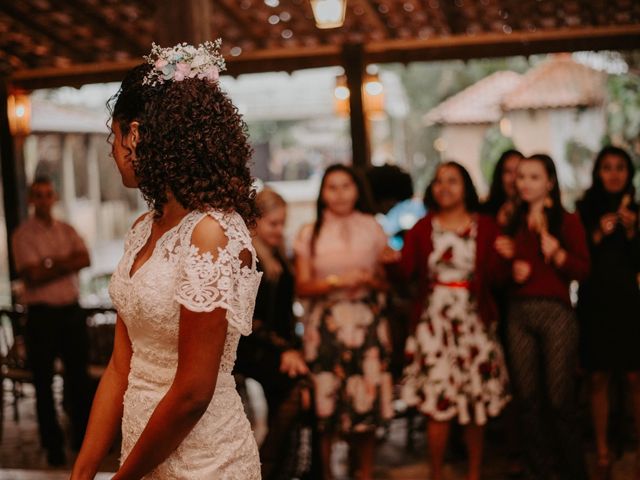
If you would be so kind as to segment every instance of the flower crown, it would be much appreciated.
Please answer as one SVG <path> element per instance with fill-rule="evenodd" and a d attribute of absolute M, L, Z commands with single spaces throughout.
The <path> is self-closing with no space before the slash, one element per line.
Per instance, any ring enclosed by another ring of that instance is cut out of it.
<path fill-rule="evenodd" d="M 213 82 L 218 80 L 220 71 L 226 70 L 226 64 L 220 52 L 221 38 L 214 41 L 208 41 L 195 47 L 186 43 L 182 43 L 169 48 L 163 48 L 153 42 L 151 53 L 143 58 L 153 67 L 143 80 L 142 84 L 154 86 L 169 81 L 179 82 L 187 78 L 194 78 L 203 79 Z"/>

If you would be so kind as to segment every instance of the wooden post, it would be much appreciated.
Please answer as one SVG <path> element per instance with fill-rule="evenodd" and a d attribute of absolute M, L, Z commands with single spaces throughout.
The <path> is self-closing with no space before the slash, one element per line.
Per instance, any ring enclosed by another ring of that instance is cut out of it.
<path fill-rule="evenodd" d="M 24 170 L 23 158 L 21 154 L 23 139 L 19 138 L 15 139 L 10 132 L 7 106 L 9 93 L 6 81 L 0 79 L 0 160 L 6 232 L 8 241 L 7 250 L 9 258 L 9 269 L 10 279 L 14 281 L 17 277 L 12 258 L 11 235 L 27 214 L 26 184 Z"/>
<path fill-rule="evenodd" d="M 364 169 L 370 165 L 370 149 L 366 115 L 364 110 L 363 87 L 363 82 L 365 69 L 363 44 L 346 44 L 343 48 L 343 65 L 347 79 L 347 85 L 350 91 L 349 104 L 350 102 L 350 128 L 352 140 L 352 160 L 353 166 L 359 169 Z"/>
<path fill-rule="evenodd" d="M 185 42 L 196 45 L 212 39 L 211 34 L 211 0 L 184 0 L 180 1 L 170 0 L 159 0 L 156 12 L 156 31 L 153 39 L 163 47 L 169 47 L 181 42 Z"/>

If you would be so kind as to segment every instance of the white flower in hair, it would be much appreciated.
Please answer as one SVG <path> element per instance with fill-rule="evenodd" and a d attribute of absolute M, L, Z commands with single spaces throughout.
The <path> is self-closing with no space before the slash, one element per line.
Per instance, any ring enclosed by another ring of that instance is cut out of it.
<path fill-rule="evenodd" d="M 153 67 L 143 80 L 143 84 L 154 86 L 158 84 L 162 84 L 166 81 L 181 81 L 187 78 L 197 78 L 214 82 L 218 80 L 220 71 L 224 71 L 226 67 L 225 61 L 220 52 L 221 39 L 200 44 L 197 48 L 186 43 L 182 43 L 170 48 L 163 48 L 153 42 L 151 53 L 143 58 Z"/>

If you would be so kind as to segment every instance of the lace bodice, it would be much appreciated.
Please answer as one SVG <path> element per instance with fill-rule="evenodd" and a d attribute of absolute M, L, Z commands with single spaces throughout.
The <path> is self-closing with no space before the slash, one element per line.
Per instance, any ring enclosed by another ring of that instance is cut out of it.
<path fill-rule="evenodd" d="M 252 246 L 249 233 L 241 217 L 237 214 L 225 214 L 214 211 L 204 213 L 195 211 L 190 213 L 176 226 L 164 234 L 158 241 L 150 258 L 130 277 L 130 272 L 136 256 L 146 243 L 150 235 L 153 217 L 149 213 L 131 230 L 125 241 L 125 253 L 111 281 L 110 294 L 114 305 L 126 325 L 132 343 L 134 362 L 150 363 L 155 366 L 174 370 L 177 363 L 177 348 L 180 304 L 195 312 L 211 311 L 218 307 L 226 309 L 229 326 L 220 371 L 231 373 L 235 360 L 235 352 L 240 334 L 248 335 L 251 331 L 252 320 L 255 298 L 261 275 L 256 269 L 256 256 Z M 227 236 L 228 244 L 217 252 L 200 252 L 198 248 L 191 244 L 191 235 L 196 225 L 205 215 L 209 215 L 218 221 Z M 239 255 L 245 250 L 251 252 L 251 265 L 243 265 Z M 144 376 L 146 367 L 136 371 Z"/>
<path fill-rule="evenodd" d="M 189 448 L 210 448 L 215 435 L 235 437 L 252 433 L 246 422 L 226 432 L 217 425 L 215 433 L 211 425 L 226 421 L 222 417 L 232 414 L 246 420 L 231 375 L 235 361 L 237 345 L 241 334 L 251 334 L 252 319 L 256 295 L 261 275 L 256 268 L 256 256 L 247 227 L 239 214 L 216 211 L 201 212 L 193 211 L 186 215 L 181 222 L 159 238 L 149 259 L 132 276 L 130 273 L 137 255 L 147 242 L 152 231 L 153 217 L 149 212 L 130 231 L 125 240 L 125 252 L 112 278 L 109 290 L 114 305 L 126 326 L 132 348 L 128 390 L 125 396 L 125 412 L 123 422 L 123 459 L 127 455 L 142 431 L 155 406 L 169 388 L 175 375 L 178 358 L 178 336 L 181 305 L 194 312 L 212 311 L 217 308 L 226 309 L 228 326 L 215 394 L 208 412 L 212 417 L 204 417 L 174 454 L 152 474 L 145 478 L 201 478 L 188 464 Z M 216 220 L 226 236 L 226 244 L 214 251 L 202 251 L 192 243 L 192 234 L 197 224 L 207 215 Z M 202 478 L 211 478 L 210 473 L 215 472 L 218 478 L 237 478 L 232 475 L 227 477 L 209 466 Z M 242 444 L 253 448 L 255 443 L 252 437 Z M 225 455 L 224 451 L 212 452 L 217 458 Z M 237 456 L 237 444 L 232 453 Z"/>

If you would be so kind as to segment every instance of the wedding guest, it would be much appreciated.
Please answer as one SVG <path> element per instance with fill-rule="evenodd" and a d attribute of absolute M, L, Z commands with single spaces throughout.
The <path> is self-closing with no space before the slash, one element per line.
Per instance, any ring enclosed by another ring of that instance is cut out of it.
<path fill-rule="evenodd" d="M 53 208 L 58 198 L 51 179 L 38 176 L 30 187 L 29 202 L 34 206 L 34 215 L 17 228 L 12 237 L 14 261 L 18 274 L 25 284 L 24 302 L 27 307 L 26 342 L 28 357 L 33 372 L 39 433 L 42 446 L 47 450 L 47 462 L 53 466 L 60 466 L 66 463 L 62 430 L 56 416 L 52 387 L 55 357 L 59 356 L 63 361 L 65 372 L 65 394 L 70 401 L 73 438 L 71 446 L 77 450 L 82 443 L 88 419 L 90 406 L 90 384 L 87 371 L 89 346 L 86 320 L 78 304 L 79 291 L 78 271 L 90 265 L 90 257 L 85 244 L 74 228 L 53 216 Z"/>
<path fill-rule="evenodd" d="M 316 411 L 322 437 L 321 444 L 325 478 L 331 478 L 330 464 L 332 444 L 339 434 L 345 437 L 358 458 L 358 478 L 365 480 L 372 478 L 376 428 L 392 416 L 392 381 L 387 365 L 390 343 L 386 320 L 382 315 L 382 293 L 387 288 L 379 258 L 386 245 L 386 236 L 370 212 L 363 186 L 353 169 L 342 165 L 333 165 L 327 169 L 322 180 L 317 205 L 317 217 L 315 223 L 303 226 L 295 242 L 297 294 L 310 300 L 304 335 L 304 350 L 314 383 Z"/>
<path fill-rule="evenodd" d="M 637 317 L 640 310 L 640 293 L 637 276 L 640 271 L 640 236 L 638 232 L 638 205 L 635 201 L 635 190 L 632 182 L 635 170 L 629 154 L 625 150 L 608 145 L 598 153 L 593 170 L 593 182 L 578 205 L 578 210 L 585 226 L 592 263 L 591 274 L 580 284 L 578 312 L 581 327 L 583 351 L 582 360 L 591 377 L 591 402 L 597 452 L 597 478 L 604 480 L 611 478 L 611 468 L 612 460 L 608 445 L 609 383 L 612 373 L 621 373 L 627 378 L 631 394 L 636 431 L 640 433 L 640 350 L 637 343 L 640 338 L 640 322 Z M 640 454 L 636 464 L 635 479 L 640 479 Z M 640 453 L 640 442 L 636 451 Z"/>
<path fill-rule="evenodd" d="M 482 212 L 493 217 L 500 228 L 504 229 L 516 208 L 518 200 L 515 182 L 518 165 L 523 156 L 519 151 L 511 149 L 503 152 L 495 166 L 488 198 L 481 206 Z M 524 472 L 521 460 L 521 429 L 519 423 L 519 415 L 517 411 L 517 402 L 512 401 L 506 408 L 503 414 L 507 447 L 509 459 L 508 474 L 512 476 L 519 476 Z M 510 364 L 507 345 L 507 318 L 509 299 L 509 289 L 507 284 L 502 284 L 493 291 L 499 311 L 498 334 L 500 341 L 505 353 L 505 359 L 509 370 Z"/>
<path fill-rule="evenodd" d="M 553 477 L 554 470 L 553 453 L 558 452 L 562 478 L 569 480 L 582 480 L 587 478 L 584 455 L 576 415 L 575 380 L 578 352 L 578 325 L 570 300 L 570 281 L 585 279 L 589 269 L 589 257 L 583 227 L 577 215 L 567 213 L 561 203 L 560 190 L 553 160 L 549 156 L 540 154 L 522 159 L 518 167 L 516 182 L 520 203 L 507 228 L 509 238 L 500 238 L 495 247 L 506 258 L 512 260 L 512 296 L 508 318 L 508 337 L 513 383 L 523 421 L 527 467 L 532 478 L 546 480 Z M 545 433 L 545 404 L 550 412 L 554 434 L 550 439 Z M 552 449 L 553 441 L 557 439 L 558 449 Z"/>
<path fill-rule="evenodd" d="M 488 198 L 480 207 L 481 212 L 494 217 L 500 227 L 505 227 L 514 211 L 517 203 L 517 193 L 515 183 L 518 163 L 523 157 L 522 153 L 513 149 L 503 152 L 495 166 L 493 174 Z"/>
<path fill-rule="evenodd" d="M 506 268 L 505 262 L 501 262 L 493 246 L 498 230 L 493 219 L 478 214 L 478 197 L 468 172 L 458 163 L 448 162 L 439 166 L 425 196 L 425 201 L 429 214 L 415 225 L 407 234 L 397 270 L 406 280 L 418 282 L 420 293 L 414 312 L 416 324 L 406 346 L 406 353 L 409 364 L 405 369 L 402 396 L 406 403 L 428 416 L 427 434 L 431 460 L 432 479 L 443 479 L 444 456 L 452 422 L 456 421 L 464 426 L 469 458 L 468 479 L 477 480 L 481 474 L 484 428 L 488 418 L 498 415 L 508 401 L 507 385 L 508 379 L 501 348 L 495 335 L 495 324 L 498 312 L 491 292 L 491 284 L 499 279 L 499 273 Z"/>
<path fill-rule="evenodd" d="M 371 191 L 377 219 L 381 224 L 386 234 L 389 238 L 388 243 L 397 249 L 401 246 L 404 235 L 413 224 L 407 225 L 407 213 L 415 201 L 420 209 L 423 203 L 417 199 L 413 199 L 413 183 L 410 174 L 398 166 L 390 164 L 369 167 L 366 172 L 366 178 Z M 395 381 L 401 376 L 404 365 L 404 347 L 407 338 L 409 325 L 408 318 L 411 302 L 410 293 L 406 286 L 391 284 L 386 297 L 386 309 L 392 345 L 392 352 L 389 364 L 389 368 Z M 402 209 L 402 213 L 397 212 Z"/>
<path fill-rule="evenodd" d="M 261 384 L 268 404 L 268 432 L 260 448 L 263 479 L 282 478 L 288 474 L 293 475 L 285 469 L 292 467 L 288 459 L 295 460 L 296 446 L 292 440 L 291 430 L 300 419 L 303 393 L 299 380 L 307 375 L 308 369 L 294 331 L 293 301 L 294 287 L 293 271 L 284 251 L 284 230 L 287 212 L 287 205 L 283 198 L 273 190 L 267 188 L 255 195 L 260 216 L 253 231 L 253 243 L 259 259 L 258 267 L 263 273 L 257 295 L 251 336 L 241 338 L 238 349 L 235 372 L 254 379 Z"/>

